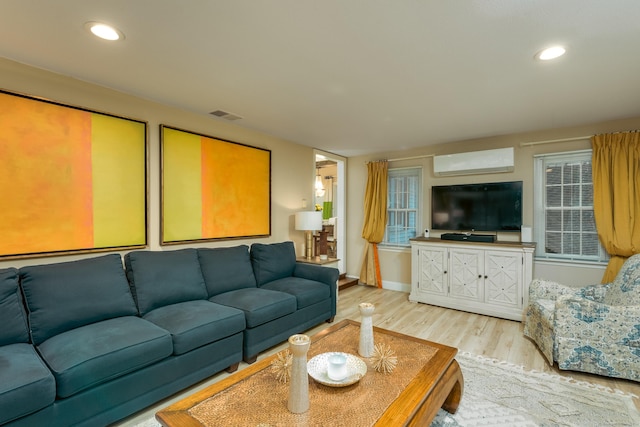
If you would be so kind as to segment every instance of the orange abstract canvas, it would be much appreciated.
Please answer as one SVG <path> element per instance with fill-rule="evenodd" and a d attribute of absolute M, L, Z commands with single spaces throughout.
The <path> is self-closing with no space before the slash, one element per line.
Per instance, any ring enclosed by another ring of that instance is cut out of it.
<path fill-rule="evenodd" d="M 227 239 L 270 235 L 270 151 L 164 126 L 161 131 L 162 139 L 162 238 L 163 244 L 197 240 Z"/>

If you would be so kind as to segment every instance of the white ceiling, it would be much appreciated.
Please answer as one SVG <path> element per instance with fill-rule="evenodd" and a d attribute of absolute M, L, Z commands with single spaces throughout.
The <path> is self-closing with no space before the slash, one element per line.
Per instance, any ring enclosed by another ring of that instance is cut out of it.
<path fill-rule="evenodd" d="M 202 114 L 221 109 L 243 117 L 234 124 L 346 156 L 410 148 L 464 139 L 578 125 L 607 120 L 640 116 L 640 0 L 625 0 L 195 0 L 0 0 L 0 56 Z M 91 19 L 116 25 L 126 36 L 124 41 L 111 43 L 94 38 L 82 26 Z M 554 63 L 541 63 L 533 58 L 538 50 L 556 43 L 566 45 L 568 53 Z"/>

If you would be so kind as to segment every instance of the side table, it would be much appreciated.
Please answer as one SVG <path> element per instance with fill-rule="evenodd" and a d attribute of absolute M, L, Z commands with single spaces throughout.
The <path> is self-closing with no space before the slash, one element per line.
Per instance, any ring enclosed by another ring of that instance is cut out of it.
<path fill-rule="evenodd" d="M 297 256 L 296 261 L 304 263 L 313 264 L 328 267 L 338 268 L 338 264 L 339 258 L 328 258 L 322 261 L 319 256 L 312 257 L 311 259 L 307 259 L 307 258 L 303 256 L 298 258 Z"/>

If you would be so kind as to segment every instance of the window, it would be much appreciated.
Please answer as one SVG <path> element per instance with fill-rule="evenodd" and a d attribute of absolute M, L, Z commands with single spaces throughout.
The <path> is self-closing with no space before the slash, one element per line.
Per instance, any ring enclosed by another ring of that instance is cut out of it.
<path fill-rule="evenodd" d="M 535 156 L 534 219 L 535 240 L 537 241 L 536 256 L 540 258 L 591 261 L 605 261 L 608 256 L 598 241 L 593 208 L 593 193 L 591 159 L 591 150 L 577 152 Z"/>
<path fill-rule="evenodd" d="M 406 247 L 410 246 L 409 239 L 416 237 L 418 233 L 420 217 L 421 173 L 421 168 L 404 168 L 400 169 L 390 169 L 388 177 L 387 216 L 388 216 L 385 234 L 382 244 L 387 246 Z"/>

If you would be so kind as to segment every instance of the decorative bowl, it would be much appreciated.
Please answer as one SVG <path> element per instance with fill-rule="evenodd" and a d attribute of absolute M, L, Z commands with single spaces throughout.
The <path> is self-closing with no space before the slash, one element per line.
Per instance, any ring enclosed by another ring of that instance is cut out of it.
<path fill-rule="evenodd" d="M 315 356 L 308 361 L 307 366 L 309 375 L 317 382 L 324 385 L 332 387 L 343 387 L 351 385 L 359 381 L 367 372 L 367 366 L 363 360 L 352 354 L 337 352 L 327 352 Z M 328 358 L 335 354 L 341 354 L 346 357 L 347 375 L 344 379 L 337 381 L 330 379 L 328 375 Z"/>

